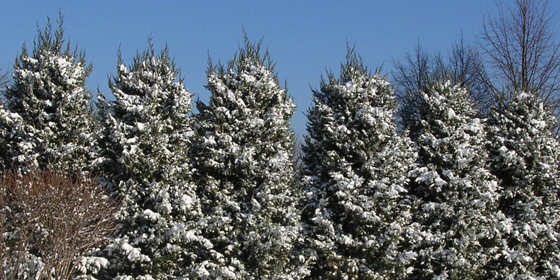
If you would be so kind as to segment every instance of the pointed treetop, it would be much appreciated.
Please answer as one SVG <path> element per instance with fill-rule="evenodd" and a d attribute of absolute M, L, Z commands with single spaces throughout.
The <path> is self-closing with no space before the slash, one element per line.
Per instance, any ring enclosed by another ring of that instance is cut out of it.
<path fill-rule="evenodd" d="M 264 67 L 274 74 L 275 70 L 275 62 L 272 60 L 267 48 L 262 54 L 262 48 L 263 38 L 256 42 L 252 42 L 244 29 L 243 31 L 244 43 L 239 48 L 238 52 L 234 55 L 234 58 L 227 63 L 227 70 L 219 61 L 217 65 L 213 65 L 212 61 L 209 57 L 209 66 L 207 72 L 209 76 L 214 73 L 225 74 L 228 72 L 232 72 L 241 73 L 245 71 L 251 71 L 255 67 Z M 275 79 L 276 75 L 274 75 Z"/>
<path fill-rule="evenodd" d="M 83 64 L 85 67 L 86 75 L 90 74 L 92 70 L 92 64 L 85 66 L 85 52 L 83 51 L 78 51 L 77 45 L 72 51 L 70 42 L 65 40 L 64 35 L 64 17 L 62 13 L 59 13 L 56 30 L 53 31 L 53 27 L 50 19 L 48 16 L 45 28 L 41 28 L 37 22 L 37 32 L 38 36 L 34 41 L 34 48 L 32 54 L 32 58 L 39 58 L 47 53 L 53 53 L 68 58 L 72 59 L 73 62 Z M 16 70 L 24 58 L 29 56 L 25 45 L 25 43 L 22 48 L 22 54 L 16 61 Z"/>

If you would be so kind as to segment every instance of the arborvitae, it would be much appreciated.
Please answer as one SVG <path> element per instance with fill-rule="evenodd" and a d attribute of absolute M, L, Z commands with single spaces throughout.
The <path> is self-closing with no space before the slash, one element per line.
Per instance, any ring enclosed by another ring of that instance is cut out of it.
<path fill-rule="evenodd" d="M 414 277 L 420 279 L 439 277 L 454 279 L 474 279 L 486 277 L 485 265 L 501 251 L 502 242 L 499 230 L 500 214 L 497 209 L 498 195 L 498 184 L 496 179 L 485 166 L 487 161 L 485 149 L 486 140 L 485 127 L 481 119 L 476 118 L 476 112 L 465 88 L 439 83 L 421 95 L 421 102 L 417 103 L 419 113 L 414 125 L 418 129 L 413 140 L 417 143 L 419 155 L 416 185 L 412 190 L 422 201 L 415 216 L 422 225 L 425 230 L 421 245 L 417 250 L 418 254 Z"/>
<path fill-rule="evenodd" d="M 307 199 L 303 214 L 304 233 L 310 250 L 310 279 L 397 279 L 406 277 L 411 271 L 411 262 L 415 257 L 409 242 L 416 240 L 417 227 L 411 223 L 410 209 L 412 204 L 407 194 L 408 173 L 415 167 L 416 153 L 410 140 L 398 134 L 393 117 L 396 111 L 395 96 L 388 82 L 378 74 L 371 75 L 353 49 L 349 49 L 346 63 L 342 65 L 340 79 L 329 73 L 327 81 L 322 81 L 320 91 L 314 91 L 314 103 L 308 114 L 308 134 L 305 139 L 303 162 L 304 187 Z"/>
<path fill-rule="evenodd" d="M 109 260 L 109 266 L 98 275 L 103 279 L 118 276 L 122 279 L 129 277 L 137 279 L 166 279 L 170 277 L 188 277 L 190 266 L 196 258 L 196 249 L 203 244 L 194 225 L 200 216 L 197 199 L 190 181 L 190 167 L 187 152 L 192 134 L 189 116 L 192 106 L 190 93 L 185 89 L 166 47 L 158 56 L 151 44 L 148 49 L 135 57 L 130 67 L 125 66 L 119 57 L 117 75 L 109 83 L 116 101 L 109 102 L 99 95 L 99 118 L 104 127 L 99 139 L 103 152 L 100 161 L 104 167 L 102 171 L 108 184 L 121 201 L 121 209 L 116 218 L 118 227 L 109 244 L 102 252 L 102 256 Z"/>
<path fill-rule="evenodd" d="M 0 124 L 2 136 L 1 146 L 2 164 L 4 168 L 26 168 L 31 165 L 36 166 L 42 169 L 47 167 L 77 175 L 86 175 L 91 169 L 90 165 L 94 156 L 93 135 L 94 121 L 90 111 L 91 94 L 84 88 L 86 78 L 91 72 L 91 65 L 86 65 L 84 52 L 70 51 L 70 44 L 64 41 L 63 19 L 61 15 L 58 21 L 58 28 L 53 32 L 50 20 L 44 30 L 38 29 L 38 36 L 35 41 L 33 52 L 29 55 L 24 45 L 22 53 L 16 61 L 12 82 L 3 93 L 4 104 L 0 111 Z"/>
<path fill-rule="evenodd" d="M 211 241 L 212 247 L 205 256 L 201 256 L 199 269 L 192 278 L 215 279 L 281 279 L 289 274 L 288 268 L 289 255 L 298 232 L 299 216 L 295 207 L 294 190 L 292 185 L 293 167 L 292 151 L 293 134 L 290 129 L 290 119 L 296 108 L 284 89 L 280 86 L 268 53 L 261 54 L 261 43 L 252 44 L 245 35 L 245 43 L 234 59 L 225 65 L 211 66 L 207 72 L 208 81 L 207 88 L 212 93 L 209 105 L 198 102 L 197 107 L 199 112 L 196 116 L 197 142 L 192 151 L 196 164 L 196 177 L 204 216 L 200 223 L 204 237 Z"/>
<path fill-rule="evenodd" d="M 489 130 L 491 165 L 491 170 L 501 182 L 502 196 L 499 205 L 500 210 L 506 215 L 507 219 L 503 224 L 507 239 L 508 250 L 500 254 L 500 258 L 494 263 L 496 274 L 509 279 L 542 279 L 560 278 L 559 233 L 559 225 L 560 205 L 558 201 L 560 188 L 559 181 L 560 147 L 554 132 L 556 125 L 556 118 L 535 95 L 522 92 L 517 92 L 507 97 L 497 107 L 492 109 L 489 121 Z"/>

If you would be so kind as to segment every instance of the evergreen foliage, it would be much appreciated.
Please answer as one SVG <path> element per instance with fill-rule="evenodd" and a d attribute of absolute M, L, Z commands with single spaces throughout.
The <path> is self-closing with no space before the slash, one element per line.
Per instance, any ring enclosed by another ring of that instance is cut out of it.
<path fill-rule="evenodd" d="M 109 187 L 115 191 L 122 204 L 121 210 L 116 216 L 118 228 L 111 238 L 111 242 L 102 253 L 109 261 L 109 266 L 99 274 L 102 279 L 118 276 L 114 279 L 167 279 L 171 277 L 186 277 L 190 265 L 197 257 L 195 248 L 204 243 L 198 236 L 195 224 L 200 218 L 198 203 L 190 178 L 190 167 L 187 152 L 192 134 L 190 125 L 191 97 L 178 78 L 179 72 L 170 58 L 166 47 L 158 56 L 150 42 L 149 49 L 135 57 L 130 67 L 125 66 L 119 57 L 117 75 L 109 83 L 116 101 L 109 102 L 99 95 L 99 118 L 104 127 L 99 139 L 103 152 L 100 162 Z"/>
<path fill-rule="evenodd" d="M 339 80 L 332 74 L 328 74 L 328 81 L 322 81 L 320 91 L 314 91 L 314 103 L 308 114 L 308 135 L 305 139 L 303 162 L 304 185 L 307 201 L 303 215 L 304 231 L 311 253 L 310 279 L 401 279 L 411 272 L 411 261 L 416 257 L 408 242 L 413 242 L 417 233 L 417 227 L 411 223 L 410 211 L 412 203 L 407 194 L 408 173 L 415 167 L 416 153 L 410 140 L 398 134 L 393 118 L 397 107 L 394 94 L 387 81 L 378 74 L 371 75 L 353 49 L 349 49 L 346 63 L 342 66 Z"/>
<path fill-rule="evenodd" d="M 156 53 L 150 39 L 149 48 L 135 56 L 129 67 L 118 57 L 117 74 L 108 81 L 114 101 L 98 93 L 95 111 L 84 82 L 93 69 L 85 60 L 85 54 L 65 41 L 62 15 L 54 29 L 49 22 L 39 31 L 30 54 L 24 46 L 15 63 L 11 81 L 0 75 L 0 120 L 0 170 L 14 170 L 0 174 L 0 279 L 112 279 L 117 280 L 192 279 L 560 279 L 560 173 L 560 146 L 557 135 L 557 119 L 541 98 L 555 92 L 522 92 L 531 88 L 520 81 L 513 92 L 496 99 L 495 108 L 479 108 L 498 92 L 482 66 L 478 53 L 466 45 L 455 45 L 449 63 L 436 56 L 432 59 L 420 49 L 397 67 L 396 88 L 401 88 L 400 113 L 392 85 L 378 72 L 372 74 L 352 47 L 338 77 L 329 71 L 313 95 L 304 142 L 300 148 L 289 125 L 296 108 L 285 87 L 280 85 L 269 53 L 246 37 L 237 55 L 225 65 L 209 63 L 206 88 L 212 93 L 209 103 L 197 102 L 197 113 L 192 115 L 192 98 L 166 48 Z M 500 37 L 512 40 L 510 26 L 501 13 L 482 40 L 491 42 Z M 519 15 L 525 14 L 541 27 L 546 27 L 547 17 L 528 0 L 518 0 Z M 519 54 L 507 48 L 496 57 L 510 57 L 506 64 L 516 65 Z M 548 38 L 518 27 L 522 38 Z M 557 60 L 551 59 L 538 70 L 558 70 Z M 550 87 L 545 76 L 536 75 L 544 88 Z M 539 65 L 537 56 L 521 62 Z M 397 128 L 394 115 L 398 113 L 402 126 Z M 488 121 L 477 117 L 489 113 Z"/>
<path fill-rule="evenodd" d="M 496 264 L 497 275 L 506 275 L 512 279 L 560 278 L 559 234 L 559 223 L 560 205 L 558 201 L 559 187 L 558 175 L 560 160 L 560 147 L 554 133 L 556 119 L 539 98 L 532 94 L 521 92 L 516 92 L 507 97 L 497 107 L 492 109 L 489 121 L 489 131 L 491 163 L 491 171 L 501 180 L 502 196 L 499 206 L 507 218 L 503 225 L 503 230 L 506 234 L 508 247 Z"/>
<path fill-rule="evenodd" d="M 89 105 L 92 96 L 84 87 L 86 78 L 91 72 L 91 65 L 86 65 L 84 52 L 70 51 L 70 44 L 65 44 L 62 15 L 59 17 L 57 30 L 53 31 L 49 20 L 45 29 L 38 29 L 38 36 L 34 43 L 33 52 L 29 55 L 24 45 L 22 53 L 16 61 L 12 82 L 3 93 L 4 104 L 0 110 L 1 146 L 2 168 L 26 168 L 30 165 L 43 169 L 47 167 L 77 175 L 84 175 L 90 172 L 95 149 L 93 140 L 94 122 Z"/>
<path fill-rule="evenodd" d="M 299 215 L 295 206 L 295 191 L 292 184 L 293 168 L 292 149 L 293 134 L 289 127 L 291 117 L 296 107 L 284 88 L 280 86 L 268 53 L 261 54 L 261 43 L 254 44 L 245 36 L 245 43 L 234 59 L 226 65 L 211 65 L 207 72 L 208 81 L 207 88 L 212 93 L 209 105 L 198 102 L 197 107 L 199 112 L 196 118 L 197 139 L 192 151 L 196 169 L 197 185 L 203 211 L 203 218 L 200 223 L 203 235 L 213 245 L 203 257 L 195 278 L 208 279 L 282 279 L 289 278 L 288 260 L 298 233 Z"/>
<path fill-rule="evenodd" d="M 497 209 L 498 195 L 498 182 L 485 166 L 487 161 L 485 149 L 486 142 L 485 127 L 481 119 L 475 118 L 476 112 L 465 88 L 450 85 L 449 82 L 436 84 L 429 91 L 422 94 L 422 102 L 418 103 L 418 117 L 414 125 L 416 131 L 412 134 L 417 144 L 419 154 L 416 184 L 412 190 L 422 201 L 415 216 L 425 229 L 421 245 L 417 250 L 418 254 L 414 278 L 425 279 L 437 277 L 443 279 L 474 279 L 486 277 L 485 265 L 503 249 L 499 226 L 502 216 Z"/>

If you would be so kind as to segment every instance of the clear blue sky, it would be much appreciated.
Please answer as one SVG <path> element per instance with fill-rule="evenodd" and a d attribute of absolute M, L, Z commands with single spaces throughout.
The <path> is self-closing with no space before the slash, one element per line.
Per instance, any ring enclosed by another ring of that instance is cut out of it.
<path fill-rule="evenodd" d="M 147 47 L 147 36 L 151 34 L 156 49 L 160 49 L 167 44 L 176 63 L 181 68 L 187 90 L 206 103 L 210 95 L 205 88 L 208 56 L 215 62 L 231 60 L 242 40 L 242 27 L 253 41 L 264 38 L 263 43 L 277 64 L 277 70 L 281 81 L 287 81 L 289 93 L 299 108 L 292 120 L 294 129 L 299 136 L 305 132 L 306 112 L 311 103 L 311 88 L 318 88 L 321 76 L 329 69 L 337 73 L 345 57 L 347 42 L 354 45 L 369 68 L 376 69 L 383 65 L 382 72 L 388 75 L 393 68 L 393 62 L 402 59 L 406 52 L 412 52 L 419 41 L 426 51 L 439 51 L 446 53 L 462 32 L 466 40 L 472 42 L 481 30 L 483 15 L 497 11 L 493 0 L 404 0 L 336 1 L 332 0 L 280 1 L 148 1 L 144 0 L 132 1 L 69 1 L 0 1 L 0 68 L 11 69 L 15 58 L 20 54 L 23 42 L 31 50 L 38 25 L 44 27 L 49 16 L 53 22 L 58 18 L 59 11 L 64 15 L 66 36 L 73 45 L 85 50 L 87 61 L 93 64 L 93 72 L 87 83 L 88 89 L 95 93 L 98 87 L 105 94 L 109 93 L 107 77 L 115 73 L 118 48 L 122 50 L 124 61 L 129 64 L 133 56 Z M 560 6 L 560 1 L 551 1 L 550 6 L 556 12 Z M 557 14 L 554 28 L 559 29 L 560 21 Z"/>

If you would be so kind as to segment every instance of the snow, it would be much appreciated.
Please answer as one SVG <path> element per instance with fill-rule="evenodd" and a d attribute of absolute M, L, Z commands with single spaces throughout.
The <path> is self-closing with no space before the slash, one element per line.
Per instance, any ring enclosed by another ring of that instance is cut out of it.
<path fill-rule="evenodd" d="M 341 69 L 341 75 L 338 79 L 330 74 L 324 85 L 314 95 L 314 103 L 308 114 L 309 121 L 308 135 L 305 140 L 303 163 L 304 186 L 307 197 L 303 223 L 306 233 L 305 238 L 312 244 L 309 249 L 319 256 L 310 269 L 315 272 L 310 277 L 315 279 L 328 278 L 371 278 L 371 273 L 385 274 L 386 278 L 398 278 L 411 271 L 399 260 L 397 252 L 391 248 L 399 248 L 400 232 L 413 229 L 406 224 L 410 213 L 403 208 L 397 210 L 394 201 L 400 201 L 406 191 L 407 175 L 414 167 L 415 153 L 412 149 L 412 143 L 398 135 L 393 116 L 396 110 L 393 92 L 385 80 L 363 68 L 357 59 L 351 57 Z M 360 265 L 375 262 L 381 265 L 375 269 Z M 370 256 L 384 256 L 381 261 Z M 378 244 L 387 241 L 387 247 Z M 332 258 L 338 260 L 330 266 Z M 346 268 L 340 271 L 339 266 Z"/>
<path fill-rule="evenodd" d="M 253 46 L 245 45 L 250 51 L 242 49 L 237 59 L 228 64 L 228 69 L 218 67 L 209 69 L 207 87 L 212 94 L 209 104 L 199 104 L 199 113 L 195 115 L 198 138 L 193 149 L 195 153 L 195 181 L 200 182 L 201 203 L 205 218 L 201 221 L 205 226 L 197 236 L 208 239 L 211 244 L 222 244 L 214 247 L 216 251 L 197 261 L 205 264 L 206 271 L 215 279 L 221 277 L 225 279 L 249 279 L 282 278 L 287 275 L 288 251 L 293 247 L 298 227 L 295 200 L 291 196 L 294 192 L 290 179 L 294 171 L 291 150 L 292 133 L 289 127 L 289 120 L 295 109 L 292 101 L 278 83 L 276 76 L 259 57 L 255 56 Z M 243 234 L 239 234 L 237 225 L 244 224 Z"/>
<path fill-rule="evenodd" d="M 118 64 L 118 75 L 110 80 L 115 102 L 99 98 L 97 117 L 103 127 L 94 127 L 94 120 L 87 118 L 89 95 L 82 85 L 87 74 L 80 58 L 44 49 L 37 58 L 23 55 L 14 70 L 14 83 L 3 93 L 6 102 L 0 109 L 0 152 L 7 154 L 2 164 L 50 166 L 79 175 L 102 169 L 104 184 L 122 200 L 116 230 L 105 247 L 78 260 L 78 273 L 116 275 L 115 279 L 224 279 L 375 278 L 403 278 L 442 279 L 468 277 L 483 278 L 490 272 L 509 278 L 535 279 L 560 278 L 558 247 L 560 212 L 558 208 L 560 149 L 555 131 L 556 117 L 531 93 L 513 92 L 492 110 L 488 120 L 479 118 L 466 89 L 447 82 L 437 83 L 421 94 L 409 131 L 400 133 L 393 117 L 399 108 L 389 82 L 377 74 L 371 74 L 351 52 L 338 77 L 331 73 L 314 95 L 302 152 L 301 172 L 294 167 L 293 138 L 289 121 L 296 107 L 279 83 L 274 72 L 247 44 L 230 68 L 211 67 L 207 76 L 212 97 L 209 104 L 199 104 L 198 112 L 192 116 L 191 94 L 186 91 L 165 50 L 159 57 L 151 49 L 138 55 L 130 66 Z M 27 252 L 21 277 L 31 278 L 45 266 L 42 259 Z M 1 237 L 12 238 L 9 232 Z"/>
<path fill-rule="evenodd" d="M 177 205 L 182 209 L 188 209 L 192 206 L 194 201 L 192 197 L 185 194 L 181 196 L 179 202 L 175 204 Z"/>
<path fill-rule="evenodd" d="M 84 257 L 82 258 L 81 258 L 78 266 L 77 271 L 83 274 L 90 273 L 97 274 L 102 268 L 106 268 L 110 265 L 109 261 L 105 258 L 101 257 Z"/>
<path fill-rule="evenodd" d="M 147 209 L 143 211 L 143 214 L 146 219 L 152 221 L 156 221 L 160 218 L 160 214 L 158 213 L 156 213 L 149 209 Z"/>
<path fill-rule="evenodd" d="M 187 260 L 167 265 L 167 271 L 163 271 L 159 274 L 152 274 L 153 266 L 165 261 L 173 256 L 189 254 L 199 246 L 209 248 L 208 242 L 198 237 L 196 232 L 192 230 L 199 220 L 197 210 L 198 200 L 192 191 L 193 186 L 190 182 L 190 161 L 187 157 L 190 138 L 194 134 L 191 128 L 191 120 L 187 117 L 192 109 L 191 96 L 180 82 L 178 69 L 173 68 L 167 49 L 157 55 L 151 50 L 138 54 L 130 67 L 120 63 L 117 76 L 112 78 L 110 85 L 116 100 L 108 103 L 104 98 L 99 98 L 100 119 L 104 126 L 99 140 L 109 139 L 108 148 L 103 154 L 106 179 L 113 187 L 122 199 L 121 211 L 117 216 L 118 229 L 111 238 L 104 255 L 112 264 L 105 273 L 138 279 L 162 279 L 186 270 Z M 139 268 L 141 277 L 125 275 Z M 125 242 L 120 246 L 114 246 L 110 244 L 121 244 L 121 240 L 132 240 L 131 244 Z M 156 251 L 152 249 L 160 246 L 168 250 Z"/>
<path fill-rule="evenodd" d="M 419 271 L 421 278 L 453 278 L 486 273 L 484 264 L 492 258 L 486 254 L 486 250 L 493 250 L 504 245 L 495 229 L 500 227 L 500 215 L 496 208 L 499 195 L 495 186 L 497 180 L 485 167 L 487 160 L 486 154 L 487 140 L 481 120 L 476 118 L 476 113 L 465 89 L 446 83 L 436 85 L 420 97 L 424 100 L 416 104 L 423 107 L 415 110 L 420 113 L 409 120 L 417 131 L 410 131 L 419 148 L 419 161 L 422 166 L 413 172 L 419 185 L 411 190 L 419 196 L 421 205 L 419 213 L 415 213 L 424 229 L 423 235 L 431 237 L 421 240 L 421 254 L 430 255 L 427 266 L 432 267 L 431 271 L 423 270 Z M 487 244 L 479 240 L 488 238 L 493 241 Z"/>

